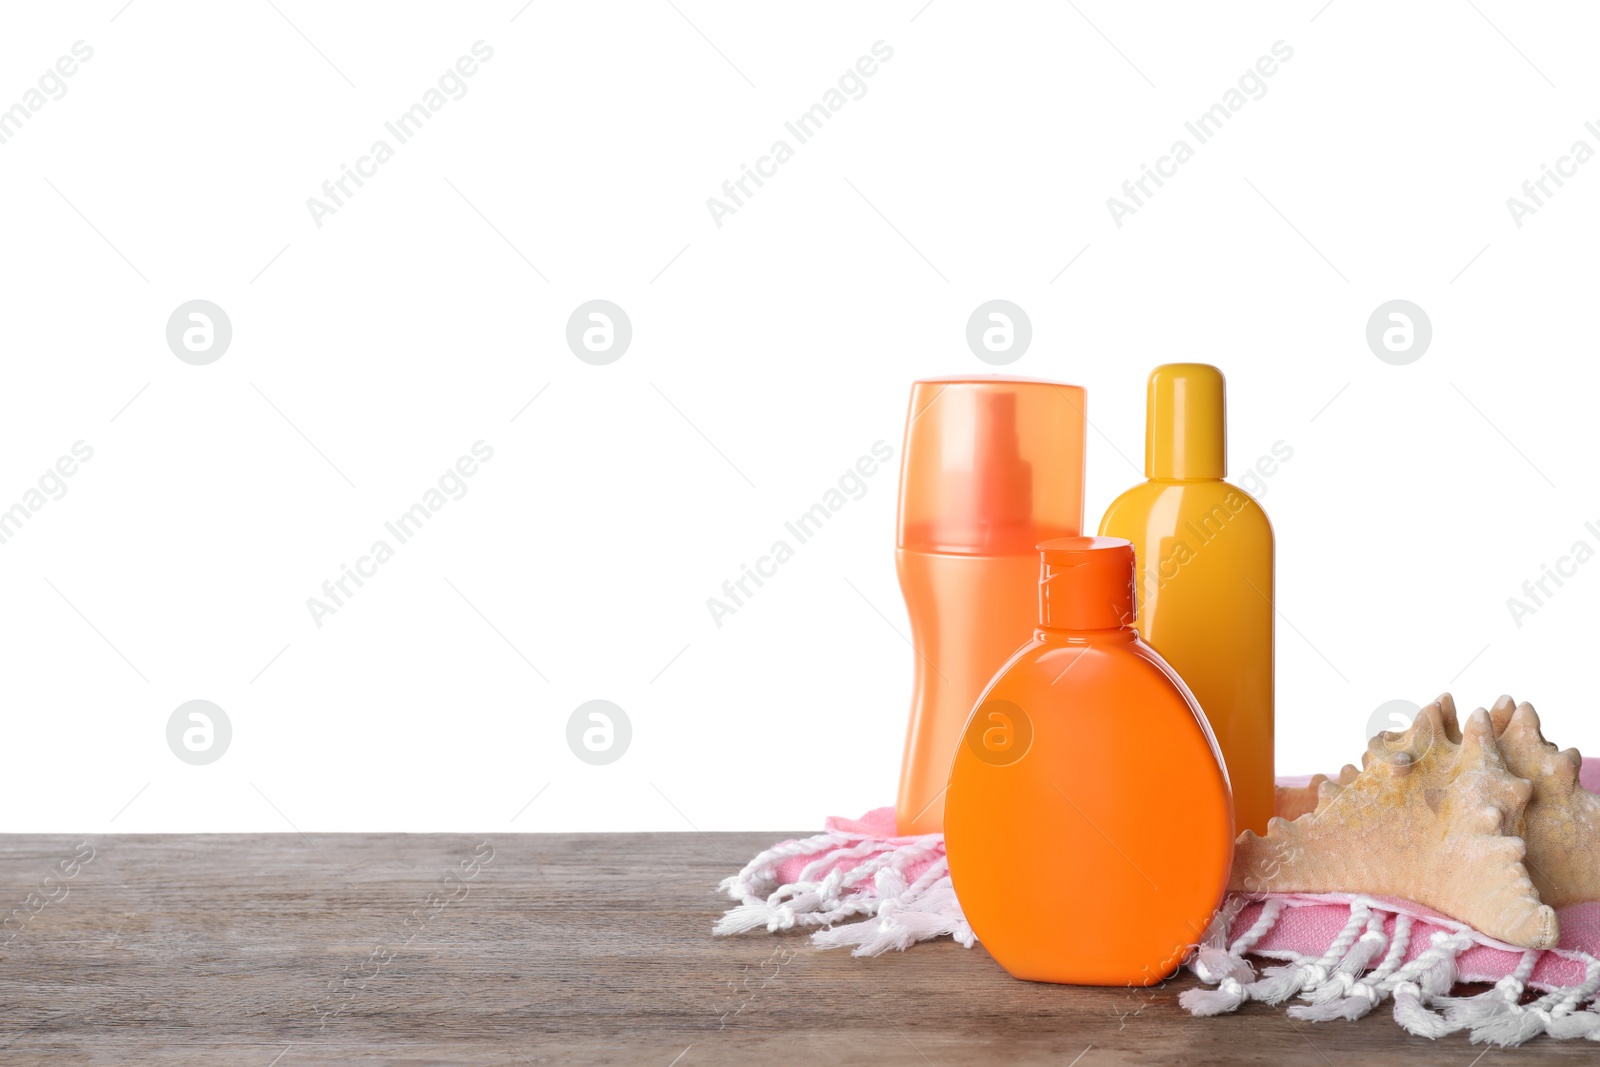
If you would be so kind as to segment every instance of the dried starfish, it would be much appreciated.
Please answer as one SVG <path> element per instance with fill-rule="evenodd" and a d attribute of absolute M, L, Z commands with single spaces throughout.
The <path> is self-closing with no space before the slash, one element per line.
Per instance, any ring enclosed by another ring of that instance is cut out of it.
<path fill-rule="evenodd" d="M 1292 822 L 1275 816 L 1264 838 L 1246 830 L 1238 839 L 1230 890 L 1250 892 L 1357 892 L 1408 898 L 1452 916 L 1499 940 L 1524 948 L 1550 948 L 1557 942 L 1558 926 L 1553 907 L 1542 901 L 1523 861 L 1527 846 L 1518 834 L 1535 787 L 1509 770 L 1497 744 L 1490 712 L 1479 708 L 1460 730 L 1448 694 L 1421 710 L 1406 733 L 1382 732 L 1371 740 L 1360 770 L 1346 765 L 1337 781 L 1319 782 L 1317 808 Z"/>
<path fill-rule="evenodd" d="M 1532 783 L 1532 798 L 1526 810 L 1521 834 L 1528 845 L 1525 862 L 1542 902 L 1556 908 L 1600 898 L 1600 798 L 1587 791 L 1578 781 L 1582 758 L 1576 749 L 1559 750 L 1543 738 L 1537 713 L 1530 703 L 1517 703 L 1509 696 L 1501 696 L 1489 711 L 1501 752 L 1511 773 Z"/>
<path fill-rule="evenodd" d="M 1316 809 L 1321 783 L 1329 780 L 1326 775 L 1314 774 L 1305 786 L 1277 786 L 1275 790 L 1274 814 L 1290 822 Z"/>

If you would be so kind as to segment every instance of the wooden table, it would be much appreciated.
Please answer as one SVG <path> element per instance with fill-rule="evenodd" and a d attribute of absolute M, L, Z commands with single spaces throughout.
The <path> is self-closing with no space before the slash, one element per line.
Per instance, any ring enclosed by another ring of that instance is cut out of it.
<path fill-rule="evenodd" d="M 1127 1063 L 1308 1065 L 1441 1064 L 1468 1067 L 1484 1051 L 1459 1034 L 1434 1043 L 1402 1032 L 1384 1009 L 1356 1023 L 1296 1024 L 1264 1004 L 1216 1019 L 1193 1019 L 1175 1003 L 1188 977 L 1146 991 L 1057 987 L 1012 981 L 983 951 L 940 941 L 872 960 L 810 949 L 801 934 L 712 938 L 710 927 L 725 905 L 712 887 L 780 834 L 495 835 L 298 834 L 0 837 L 0 904 L 11 911 L 0 938 L 0 1063 L 234 1064 L 285 1067 L 313 1064 L 617 1064 L 686 1067 L 707 1064 L 1043 1064 L 1088 1067 Z M 1488 1050 L 1481 1063 L 1596 1060 L 1594 1045 L 1541 1038 L 1517 1050 Z"/>

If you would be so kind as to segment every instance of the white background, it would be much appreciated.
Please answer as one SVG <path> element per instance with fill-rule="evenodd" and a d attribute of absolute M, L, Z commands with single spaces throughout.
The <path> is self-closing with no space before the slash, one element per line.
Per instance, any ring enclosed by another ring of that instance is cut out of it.
<path fill-rule="evenodd" d="M 1358 756 L 1373 708 L 1450 689 L 1470 708 L 1506 691 L 1536 704 L 1554 741 L 1600 750 L 1592 671 L 1600 561 L 1586 565 L 1518 628 L 1505 602 L 1600 521 L 1594 486 L 1596 161 L 1517 228 L 1505 202 L 1600 120 L 1599 15 L 1581 5 L 1309 3 L 1187 6 L 928 3 L 759 5 L 690 0 L 357 6 L 112 0 L 86 5 L 7 5 L 0 40 L 0 106 L 11 106 L 79 39 L 95 54 L 0 150 L 4 388 L 0 393 L 0 508 L 12 505 L 79 439 L 95 454 L 0 550 L 5 750 L 0 823 L 9 831 L 798 829 L 893 801 L 913 662 L 892 562 L 895 479 L 908 385 L 916 376 L 987 371 L 965 346 L 965 320 L 982 300 L 1013 299 L 1032 316 L 1033 347 L 1005 371 L 1085 384 L 1091 400 L 1086 525 L 1140 476 L 1144 376 L 1159 361 L 1211 360 L 1228 373 L 1234 473 L 1281 441 L 1294 451 L 1260 496 L 1279 537 L 1278 770 L 1330 770 Z M 705 604 L 881 438 L 896 458 L 738 613 L 716 628 Z M 479 439 L 495 450 L 468 487 L 319 629 L 305 605 Z M 1105 204 L 1282 39 L 1294 58 L 1134 216 L 1115 226 Z M 705 205 L 881 39 L 894 56 L 743 208 L 716 227 Z M 320 229 L 305 206 L 480 39 L 494 57 Z M 617 301 L 633 320 L 633 346 L 609 367 L 581 363 L 563 340 L 567 316 L 592 297 Z M 1372 309 L 1395 297 L 1416 301 L 1433 320 L 1433 346 L 1408 367 L 1380 363 L 1363 339 Z M 233 722 L 232 747 L 209 767 L 180 763 L 164 740 L 172 709 L 196 697 L 217 702 Z M 616 764 L 589 767 L 566 748 L 567 716 L 594 697 L 627 709 L 634 741 Z M 172 309 L 202 297 L 231 316 L 233 345 L 209 367 L 180 363 L 164 340 Z"/>

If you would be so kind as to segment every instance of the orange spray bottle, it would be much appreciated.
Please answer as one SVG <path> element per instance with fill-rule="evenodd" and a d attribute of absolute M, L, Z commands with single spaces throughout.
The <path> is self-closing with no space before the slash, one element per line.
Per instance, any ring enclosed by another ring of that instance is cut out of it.
<path fill-rule="evenodd" d="M 1171 972 L 1201 938 L 1226 889 L 1234 841 L 1230 791 L 1219 751 L 1201 712 L 1181 679 L 1134 630 L 1134 553 L 1126 539 L 1077 536 L 1040 543 L 1037 631 L 996 676 L 971 714 L 951 770 L 945 816 L 946 847 L 953 887 L 977 938 L 1008 972 L 1021 979 L 1088 985 L 1153 985 Z"/>
<path fill-rule="evenodd" d="M 1002 376 L 973 376 L 918 380 L 912 388 L 902 463 L 898 516 L 897 569 L 913 632 L 915 682 L 897 801 L 897 821 L 900 834 L 939 832 L 943 827 L 945 787 L 962 730 L 977 697 L 999 667 L 1031 636 L 1037 615 L 1038 541 L 1080 533 L 1082 522 L 1085 432 L 1085 391 L 1079 386 Z"/>
<path fill-rule="evenodd" d="M 1225 381 L 1220 369 L 1206 364 L 1180 363 L 1159 366 L 1150 374 L 1147 393 L 1146 482 L 1122 493 L 1106 510 L 1099 533 L 1129 539 L 1138 557 L 1138 631 L 1180 674 L 1195 695 L 1218 740 L 1232 784 L 1237 826 L 1263 834 L 1274 811 L 1274 537 L 1263 508 L 1245 491 L 1225 481 Z"/>

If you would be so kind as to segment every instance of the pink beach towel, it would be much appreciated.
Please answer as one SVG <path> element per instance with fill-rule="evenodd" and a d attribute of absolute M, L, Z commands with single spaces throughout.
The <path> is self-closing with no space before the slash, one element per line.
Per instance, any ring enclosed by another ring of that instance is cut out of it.
<path fill-rule="evenodd" d="M 1357 1019 L 1390 1000 L 1396 1021 L 1410 1032 L 1433 1038 L 1468 1029 L 1473 1040 L 1513 1046 L 1540 1034 L 1600 1041 L 1600 1016 L 1591 1003 L 1600 991 L 1600 901 L 1560 909 L 1560 943 L 1546 951 L 1516 949 L 1413 901 L 1352 894 L 1229 894 L 1187 965 L 1207 986 L 1184 991 L 1179 1002 L 1196 1016 L 1230 1012 L 1252 999 L 1274 1004 L 1299 996 L 1287 1014 L 1301 1020 Z M 822 835 L 784 842 L 758 855 L 739 873 L 720 885 L 736 904 L 715 925 L 716 934 L 813 928 L 812 942 L 822 948 L 853 946 L 855 955 L 874 955 L 947 934 L 968 948 L 976 941 L 951 888 L 942 835 L 895 837 L 894 809 L 881 807 L 858 819 L 828 818 Z M 1586 789 L 1600 794 L 1600 759 L 1585 759 L 1579 780 Z M 1486 983 L 1494 987 L 1476 996 L 1450 996 L 1460 983 Z M 1248 955 L 1282 962 L 1259 977 Z M 1281 778 L 1279 785 L 1304 785 L 1307 779 Z"/>

